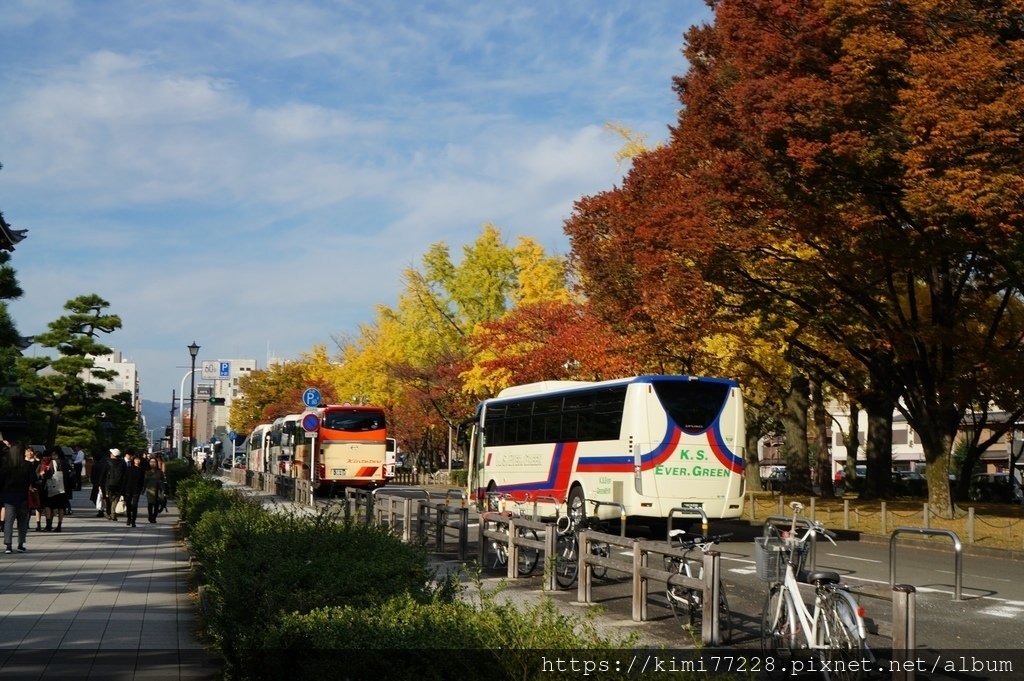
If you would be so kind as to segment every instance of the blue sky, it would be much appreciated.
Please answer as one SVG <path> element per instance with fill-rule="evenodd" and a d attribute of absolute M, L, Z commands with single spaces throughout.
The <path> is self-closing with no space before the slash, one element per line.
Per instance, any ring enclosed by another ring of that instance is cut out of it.
<path fill-rule="evenodd" d="M 685 72 L 682 37 L 688 26 L 712 19 L 703 0 L 515 2 L 146 1 L 6 0 L 0 10 L 0 209 L 13 228 L 30 230 L 12 258 L 25 294 L 10 311 L 25 336 L 42 331 L 71 297 L 93 292 L 107 299 L 125 326 L 104 340 L 138 365 L 143 399 L 169 401 L 189 366 L 188 343 L 201 345 L 199 359 L 254 358 L 264 367 L 269 356 L 288 358 L 356 332 L 358 324 L 373 321 L 375 305 L 396 303 L 403 269 L 417 264 L 429 245 L 443 240 L 455 254 L 491 222 L 510 240 L 527 234 L 556 254 L 569 249 L 561 226 L 577 198 L 613 187 L 627 170 L 613 158 L 622 141 L 603 126 L 621 122 L 654 142 L 663 141 L 679 107 L 670 79 Z"/>

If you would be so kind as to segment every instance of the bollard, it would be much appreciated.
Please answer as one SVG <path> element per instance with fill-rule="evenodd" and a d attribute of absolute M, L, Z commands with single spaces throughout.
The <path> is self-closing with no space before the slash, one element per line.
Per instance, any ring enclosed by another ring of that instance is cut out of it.
<path fill-rule="evenodd" d="M 887 529 L 887 506 L 885 501 L 882 501 L 880 510 L 881 524 L 881 534 L 888 534 Z"/>
<path fill-rule="evenodd" d="M 816 520 L 815 497 L 809 497 L 809 519 L 813 521 Z"/>
<path fill-rule="evenodd" d="M 784 499 L 782 493 L 778 498 L 778 515 L 785 515 L 784 504 Z"/>
<path fill-rule="evenodd" d="M 406 543 L 412 543 L 412 510 L 411 503 L 412 499 L 405 498 L 403 508 L 403 541 Z"/>
<path fill-rule="evenodd" d="M 914 656 L 916 647 L 916 588 L 910 585 L 900 584 L 892 588 L 893 603 L 892 660 L 899 669 L 893 670 L 892 677 L 893 681 L 913 681 L 915 670 Z"/>
<path fill-rule="evenodd" d="M 703 557 L 703 576 L 704 582 L 702 611 L 702 643 L 713 647 L 719 645 L 720 615 L 720 595 L 719 591 L 721 584 L 719 577 L 720 563 L 720 554 L 716 551 L 707 551 Z"/>
<path fill-rule="evenodd" d="M 756 507 L 754 497 L 752 494 L 748 494 L 749 503 L 750 509 L 750 519 L 755 521 L 756 517 Z"/>
<path fill-rule="evenodd" d="M 968 510 L 967 529 L 968 537 L 968 543 L 974 544 L 975 540 L 975 511 L 974 507 L 969 507 Z"/>
<path fill-rule="evenodd" d="M 849 515 L 849 500 L 844 498 L 843 503 L 843 509 L 844 519 L 843 524 L 844 530 L 850 530 Z"/>

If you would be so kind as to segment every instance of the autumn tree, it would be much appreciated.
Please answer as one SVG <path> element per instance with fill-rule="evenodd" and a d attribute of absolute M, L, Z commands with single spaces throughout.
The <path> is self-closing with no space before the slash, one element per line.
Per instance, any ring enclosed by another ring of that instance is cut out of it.
<path fill-rule="evenodd" d="M 324 368 L 317 358 L 322 356 L 324 348 L 319 346 L 309 355 L 305 355 L 299 360 L 275 364 L 264 370 L 253 371 L 239 379 L 240 396 L 233 402 L 229 416 L 229 426 L 238 433 L 249 433 L 260 423 L 271 423 L 277 418 L 300 412 L 304 409 L 302 394 L 305 389 L 312 387 L 319 390 L 325 405 L 338 402 L 333 385 L 324 374 Z"/>
<path fill-rule="evenodd" d="M 928 467 L 930 504 L 939 514 L 951 515 L 946 464 L 953 438 L 980 385 L 979 369 L 994 358 L 1019 354 L 1021 338 L 1002 343 L 1009 301 L 1020 297 L 1022 239 L 1020 125 L 1024 103 L 1019 9 L 1011 2 L 823 0 L 792 4 L 761 0 L 715 2 L 715 23 L 690 29 L 685 39 L 690 71 L 675 82 L 683 106 L 667 147 L 638 159 L 624 185 L 633 189 L 580 202 L 594 236 L 574 234 L 574 244 L 605 238 L 605 225 L 633 226 L 635 244 L 601 256 L 622 261 L 619 275 L 610 266 L 588 283 L 605 288 L 621 308 L 644 301 L 636 320 L 650 319 L 651 297 L 672 292 L 678 281 L 699 277 L 728 298 L 696 294 L 690 320 L 708 319 L 700 307 L 738 300 L 743 310 L 771 310 L 794 321 L 803 336 L 790 337 L 790 347 L 809 346 L 816 354 L 860 362 L 869 378 L 860 400 L 871 417 L 890 420 L 894 408 L 901 409 L 921 439 Z M 877 442 L 878 475 L 886 475 L 892 448 Z"/>

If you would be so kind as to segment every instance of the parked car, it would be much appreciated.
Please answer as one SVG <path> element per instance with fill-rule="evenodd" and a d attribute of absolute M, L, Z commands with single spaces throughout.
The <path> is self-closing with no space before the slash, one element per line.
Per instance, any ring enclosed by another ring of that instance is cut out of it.
<path fill-rule="evenodd" d="M 1002 503 L 1022 503 L 1022 491 L 1019 484 L 1014 484 L 1008 473 L 977 473 L 972 476 L 968 494 L 969 500 L 977 502 Z"/>
<path fill-rule="evenodd" d="M 762 482 L 765 489 L 776 492 L 783 491 L 788 480 L 788 471 L 783 467 L 775 467 L 769 474 L 767 478 Z"/>
<path fill-rule="evenodd" d="M 900 470 L 902 471 L 893 471 L 893 492 L 898 496 L 922 497 L 927 496 L 927 481 L 924 475 L 917 471 Z"/>

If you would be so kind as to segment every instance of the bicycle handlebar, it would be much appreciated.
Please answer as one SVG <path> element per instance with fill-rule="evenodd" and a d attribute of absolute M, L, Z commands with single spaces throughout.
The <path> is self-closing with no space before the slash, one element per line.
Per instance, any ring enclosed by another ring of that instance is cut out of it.
<path fill-rule="evenodd" d="M 684 539 L 680 536 L 677 540 L 682 548 L 691 548 L 700 547 L 704 552 L 711 546 L 718 543 L 722 540 L 732 536 L 735 533 L 729 532 L 716 535 L 712 535 L 705 537 L 701 535 L 697 535 L 693 537 Z"/>

